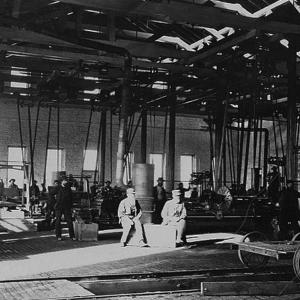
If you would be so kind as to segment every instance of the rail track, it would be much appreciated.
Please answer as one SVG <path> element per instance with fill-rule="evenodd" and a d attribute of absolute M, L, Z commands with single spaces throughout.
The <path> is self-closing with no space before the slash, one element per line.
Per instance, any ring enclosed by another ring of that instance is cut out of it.
<path fill-rule="evenodd" d="M 31 278 L 15 280 L 0 281 L 0 283 L 15 283 L 35 281 L 53 281 L 66 280 L 82 287 L 92 293 L 93 295 L 74 297 L 63 297 L 54 299 L 86 299 L 117 298 L 123 296 L 157 295 L 168 293 L 188 293 L 197 292 L 203 295 L 211 296 L 214 295 L 271 295 L 278 296 L 284 294 L 300 294 L 300 284 L 294 276 L 292 267 L 287 265 L 280 266 L 267 266 L 260 270 L 252 270 L 244 268 L 204 270 L 160 272 L 154 273 L 143 273 L 121 274 L 86 276 L 79 276 L 31 279 Z"/>

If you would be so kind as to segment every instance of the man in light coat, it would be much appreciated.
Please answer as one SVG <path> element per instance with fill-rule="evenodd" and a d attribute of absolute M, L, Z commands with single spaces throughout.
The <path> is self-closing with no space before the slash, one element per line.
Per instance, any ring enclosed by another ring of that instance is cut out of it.
<path fill-rule="evenodd" d="M 139 245 L 142 247 L 147 245 L 144 243 L 142 225 L 140 220 L 142 213 L 141 208 L 138 202 L 135 198 L 135 190 L 132 188 L 128 188 L 126 191 L 127 197 L 120 202 L 118 209 L 118 213 L 119 221 L 121 224 L 123 229 L 123 233 L 121 239 L 121 247 L 125 247 L 127 242 L 128 236 L 130 232 L 131 228 L 135 228 L 137 237 L 139 241 Z"/>
<path fill-rule="evenodd" d="M 167 201 L 162 210 L 161 215 L 163 219 L 162 225 L 173 226 L 176 228 L 176 246 L 181 246 L 185 244 L 186 219 L 187 213 L 186 214 L 186 209 L 184 205 L 185 204 L 181 202 L 181 194 L 179 190 L 173 190 L 172 193 L 172 199 L 168 201 Z"/>

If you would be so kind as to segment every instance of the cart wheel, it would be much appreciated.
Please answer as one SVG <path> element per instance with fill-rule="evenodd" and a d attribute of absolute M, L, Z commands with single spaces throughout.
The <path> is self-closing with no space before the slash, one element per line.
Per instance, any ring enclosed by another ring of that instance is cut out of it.
<path fill-rule="evenodd" d="M 300 232 L 297 233 L 293 236 L 292 241 L 300 241 Z"/>
<path fill-rule="evenodd" d="M 238 249 L 238 256 L 240 260 L 243 264 L 249 268 L 258 268 L 262 267 L 268 263 L 270 257 L 262 255 L 242 250 Z M 263 233 L 256 231 L 247 234 L 242 238 L 241 242 L 250 243 L 250 242 L 265 241 L 267 240 L 266 236 Z"/>
<path fill-rule="evenodd" d="M 298 279 L 299 281 L 300 279 L 300 246 L 295 252 L 293 258 L 293 266 L 294 272 L 296 276 Z"/>

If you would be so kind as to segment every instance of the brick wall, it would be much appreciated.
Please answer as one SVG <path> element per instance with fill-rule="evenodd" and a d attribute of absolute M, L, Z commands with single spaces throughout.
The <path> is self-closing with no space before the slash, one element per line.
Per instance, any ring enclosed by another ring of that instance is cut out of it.
<path fill-rule="evenodd" d="M 60 108 L 60 145 L 65 151 L 65 169 L 67 173 L 80 174 L 83 162 L 83 152 L 88 124 L 89 110 L 83 109 Z M 197 170 L 209 169 L 209 135 L 204 122 L 198 118 L 186 118 L 178 115 L 176 122 L 176 147 L 175 170 L 175 180 L 180 181 L 180 155 L 185 154 L 195 154 L 197 163 Z M 0 160 L 7 161 L 8 157 L 8 146 L 20 146 L 20 139 L 17 110 L 17 106 L 15 102 L 11 101 L 0 100 Z M 42 182 L 46 147 L 46 138 L 48 114 L 48 108 L 42 107 L 40 110 L 40 114 L 34 160 L 35 172 L 35 177 L 40 184 Z M 112 129 L 112 160 L 110 157 L 110 119 L 108 112 L 107 119 L 107 127 L 106 160 L 105 177 L 112 180 L 114 185 L 119 121 L 118 116 L 113 116 Z M 148 118 L 148 153 L 162 153 L 164 141 L 164 117 L 160 116 L 155 116 L 155 123 L 153 116 Z M 95 111 L 92 121 L 88 149 L 97 149 L 97 143 L 100 113 Z M 56 109 L 52 108 L 52 112 L 49 148 L 56 148 L 57 144 L 57 120 Z M 21 108 L 22 129 L 23 133 L 24 144 L 29 150 L 28 112 L 27 106 Z M 135 161 L 140 161 L 140 131 L 138 130 L 131 149 L 134 153 Z M 31 108 L 32 128 L 33 132 L 36 116 L 36 107 Z M 0 177 L 6 180 L 7 174 L 7 170 L 0 170 Z M 109 177 L 112 163 L 112 178 Z M 166 151 L 168 151 L 168 140 L 166 140 Z M 135 119 L 138 120 L 138 113 Z"/>

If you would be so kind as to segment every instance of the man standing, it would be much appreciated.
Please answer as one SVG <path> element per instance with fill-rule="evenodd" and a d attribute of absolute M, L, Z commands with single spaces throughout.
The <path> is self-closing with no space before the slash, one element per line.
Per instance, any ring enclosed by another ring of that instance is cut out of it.
<path fill-rule="evenodd" d="M 173 226 L 176 228 L 176 246 L 181 246 L 185 244 L 186 218 L 186 210 L 184 206 L 184 203 L 181 202 L 181 194 L 179 190 L 173 190 L 172 193 L 172 199 L 168 201 L 167 201 L 162 210 L 161 215 L 163 219 L 162 225 Z"/>
<path fill-rule="evenodd" d="M 268 194 L 274 204 L 278 202 L 278 199 L 280 187 L 280 174 L 276 165 L 271 168 L 272 170 L 272 172 L 268 173 L 267 178 L 268 176 L 268 185 L 269 183 L 268 190 Z"/>
<path fill-rule="evenodd" d="M 31 214 L 39 212 L 38 211 L 39 199 L 40 195 L 40 191 L 36 180 L 33 180 L 32 185 L 31 185 L 29 190 L 30 196 L 30 201 L 31 207 L 30 205 Z"/>
<path fill-rule="evenodd" d="M 154 218 L 154 223 L 161 223 L 162 219 L 161 218 L 161 212 L 165 204 L 167 199 L 166 194 L 166 192 L 163 186 L 163 178 L 161 177 L 160 176 L 157 180 L 157 184 L 153 189 L 153 193 L 155 208 L 153 216 Z"/>
<path fill-rule="evenodd" d="M 288 239 L 288 223 L 291 222 L 291 227 L 294 232 L 294 235 L 299 232 L 299 227 L 298 223 L 299 215 L 299 209 L 298 198 L 300 197 L 300 193 L 294 189 L 293 181 L 289 180 L 287 182 L 287 187 L 281 194 L 279 199 L 280 209 L 280 213 L 279 222 L 281 239 Z"/>
<path fill-rule="evenodd" d="M 120 202 L 118 209 L 118 213 L 119 221 L 121 224 L 123 229 L 123 233 L 121 239 L 121 247 L 125 247 L 128 237 L 130 231 L 133 226 L 136 230 L 136 234 L 138 237 L 139 243 L 141 247 L 146 246 L 146 244 L 144 243 L 142 227 L 140 220 L 142 213 L 141 208 L 139 204 L 135 198 L 135 192 L 133 188 L 128 188 L 126 191 L 127 197 Z"/>
<path fill-rule="evenodd" d="M 106 180 L 105 182 L 105 186 L 101 188 L 100 192 L 103 199 L 102 208 L 105 212 L 109 218 L 114 218 L 116 215 L 118 204 L 116 205 L 114 202 L 113 194 L 113 190 L 111 186 L 111 182 L 110 180 Z"/>
<path fill-rule="evenodd" d="M 55 222 L 55 228 L 57 240 L 62 240 L 61 235 L 61 220 L 63 214 L 65 219 L 67 223 L 69 231 L 69 235 L 72 240 L 75 240 L 75 236 L 74 231 L 72 220 L 72 206 L 73 202 L 72 191 L 66 179 L 63 179 L 60 187 L 59 185 L 55 193 L 56 195 L 56 202 L 54 206 L 55 212 L 56 221 Z"/>

